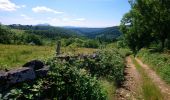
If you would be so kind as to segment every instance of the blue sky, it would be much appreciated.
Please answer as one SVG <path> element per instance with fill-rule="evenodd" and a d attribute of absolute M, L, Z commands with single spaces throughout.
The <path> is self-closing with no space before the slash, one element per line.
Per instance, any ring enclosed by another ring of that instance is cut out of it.
<path fill-rule="evenodd" d="M 130 5 L 128 4 L 128 0 L 0 0 L 0 22 L 3 24 L 22 24 L 26 25 L 26 24 L 30 25 L 31 24 L 33 25 L 47 23 L 54 26 L 70 26 L 89 27 L 106 27 L 118 25 L 120 24 L 120 21 L 123 15 L 130 10 Z"/>

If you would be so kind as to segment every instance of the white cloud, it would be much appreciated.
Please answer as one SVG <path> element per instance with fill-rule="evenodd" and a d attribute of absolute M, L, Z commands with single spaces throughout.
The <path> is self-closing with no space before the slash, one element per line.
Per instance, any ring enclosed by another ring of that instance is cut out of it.
<path fill-rule="evenodd" d="M 68 18 L 62 18 L 62 21 L 70 21 L 70 19 Z"/>
<path fill-rule="evenodd" d="M 25 8 L 27 6 L 25 5 L 21 5 L 22 8 Z"/>
<path fill-rule="evenodd" d="M 87 19 L 83 18 L 78 18 L 73 20 L 77 21 L 85 21 Z"/>
<path fill-rule="evenodd" d="M 27 20 L 31 20 L 32 18 L 24 14 L 21 14 L 20 16 Z"/>
<path fill-rule="evenodd" d="M 114 21 L 107 20 L 109 21 L 93 20 L 87 19 L 84 21 L 75 21 L 75 18 L 66 17 L 62 18 L 64 17 L 55 16 L 57 17 L 47 17 L 46 19 L 42 18 L 32 18 L 31 16 L 31 19 L 29 19 L 30 17 L 24 14 L 19 15 L 23 18 L 15 17 L 17 18 L 13 17 L 1 17 L 0 15 L 0 22 L 2 22 L 4 24 L 16 24 L 31 25 L 36 25 L 42 23 L 47 23 L 54 26 L 71 26 L 86 27 L 108 27 L 116 25 L 117 25 L 120 23 L 117 21 L 112 20 Z M 65 18 L 70 20 L 66 21 L 63 20 Z"/>
<path fill-rule="evenodd" d="M 17 10 L 17 9 L 22 7 L 26 7 L 26 5 L 20 5 L 22 6 L 17 5 L 14 3 L 13 3 L 9 0 L 0 0 L 0 10 L 3 11 L 13 11 Z"/>
<path fill-rule="evenodd" d="M 50 8 L 48 8 L 44 6 L 38 6 L 34 8 L 32 8 L 33 12 L 38 13 L 50 12 L 53 13 L 57 14 L 64 13 Z"/>

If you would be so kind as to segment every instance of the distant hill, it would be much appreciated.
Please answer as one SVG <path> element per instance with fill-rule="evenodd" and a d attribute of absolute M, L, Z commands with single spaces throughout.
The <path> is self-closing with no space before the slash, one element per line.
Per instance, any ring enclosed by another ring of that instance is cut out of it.
<path fill-rule="evenodd" d="M 78 27 L 67 26 L 63 27 L 57 27 L 51 26 L 48 24 L 40 24 L 35 26 L 31 25 L 27 25 L 13 24 L 14 25 L 9 25 L 9 27 L 11 27 L 13 29 L 26 30 L 27 33 L 31 33 L 45 37 L 50 38 L 56 38 L 61 37 L 61 38 L 78 37 L 83 37 L 81 36 L 94 39 L 96 38 L 106 41 L 110 41 L 114 40 L 120 36 L 121 34 L 120 30 L 119 32 L 119 27 L 117 26 L 113 27 L 101 28 L 94 28 Z"/>
<path fill-rule="evenodd" d="M 95 32 L 100 31 L 105 28 L 93 28 L 79 27 L 63 27 L 65 28 L 73 30 L 79 32 L 83 34 Z"/>
<path fill-rule="evenodd" d="M 84 28 L 72 27 L 68 27 L 66 28 L 77 32 L 78 33 L 83 35 L 84 36 L 91 38 L 101 38 L 107 40 L 107 39 L 110 40 L 115 39 L 121 35 L 122 34 L 119 30 L 119 27 L 117 26 L 113 27 L 101 28 Z"/>
<path fill-rule="evenodd" d="M 42 24 L 38 24 L 35 26 L 52 26 L 50 24 L 46 23 Z"/>
<path fill-rule="evenodd" d="M 111 41 L 117 38 L 121 35 L 122 35 L 122 34 L 119 29 L 119 27 L 115 26 L 117 27 L 109 27 L 97 32 L 94 32 L 92 36 L 98 38 L 100 38 L 107 41 L 107 40 L 110 41 Z"/>
<path fill-rule="evenodd" d="M 49 26 L 43 25 L 45 24 L 38 26 L 37 24 L 36 26 L 30 25 L 26 25 L 14 24 L 12 25 L 8 25 L 10 28 L 15 29 L 24 30 L 28 33 L 33 34 L 40 35 L 46 38 L 59 38 L 57 37 L 65 38 L 74 37 L 78 37 L 81 35 L 79 34 L 73 30 L 65 29 L 67 28 L 57 27 L 51 26 L 47 25 Z"/>

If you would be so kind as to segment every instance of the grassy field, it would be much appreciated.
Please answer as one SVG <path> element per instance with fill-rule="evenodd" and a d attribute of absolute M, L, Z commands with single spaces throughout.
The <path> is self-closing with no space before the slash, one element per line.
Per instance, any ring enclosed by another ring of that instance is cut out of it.
<path fill-rule="evenodd" d="M 42 59 L 42 60 L 55 55 L 55 47 L 53 46 L 38 46 L 22 45 L 6 45 L 0 44 L 0 70 L 3 69 L 11 69 L 16 67 L 20 67 L 27 62 L 34 59 Z M 62 48 L 61 51 L 62 53 L 71 55 L 72 54 L 83 54 L 81 53 L 87 54 L 91 53 L 95 51 L 96 51 L 96 49 L 84 48 Z"/>
<path fill-rule="evenodd" d="M 35 46 L 19 45 L 2 45 L 1 43 L 0 48 L 0 69 L 6 69 L 4 68 L 10 69 L 16 67 L 20 67 L 25 63 L 28 61 L 35 59 L 43 59 L 47 57 L 53 56 L 54 52 L 55 49 L 53 47 L 45 46 Z"/>

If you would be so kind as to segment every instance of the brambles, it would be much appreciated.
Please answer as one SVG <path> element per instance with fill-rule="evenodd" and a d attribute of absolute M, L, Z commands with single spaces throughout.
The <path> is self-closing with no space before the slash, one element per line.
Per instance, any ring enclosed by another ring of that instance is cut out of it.
<path fill-rule="evenodd" d="M 94 99 L 99 100 L 103 99 L 102 100 L 106 99 L 106 94 L 104 90 L 102 88 L 99 83 L 96 79 L 95 77 L 90 77 L 92 76 L 88 74 L 82 69 L 77 69 L 77 67 L 70 64 L 66 62 L 64 63 L 54 63 L 54 61 L 52 61 L 51 63 L 50 61 L 51 70 L 49 74 L 49 78 L 48 79 L 51 84 L 51 88 L 48 90 L 50 91 L 48 95 L 51 95 L 52 98 L 57 97 L 57 99 L 61 100 L 62 99 L 77 99 L 90 100 Z M 59 60 L 58 62 L 60 62 Z"/>
<path fill-rule="evenodd" d="M 124 79 L 124 74 L 123 74 L 125 63 L 124 64 L 124 59 L 121 54 L 117 53 L 119 52 L 111 49 L 105 49 L 107 50 L 102 50 L 97 53 L 98 57 L 94 59 L 92 59 L 88 58 L 82 61 L 81 62 L 80 66 L 78 67 L 83 68 L 84 68 L 89 71 L 90 75 L 91 74 L 93 75 L 91 76 L 104 77 L 110 80 L 114 80 L 117 85 L 120 85 L 121 83 Z"/>

